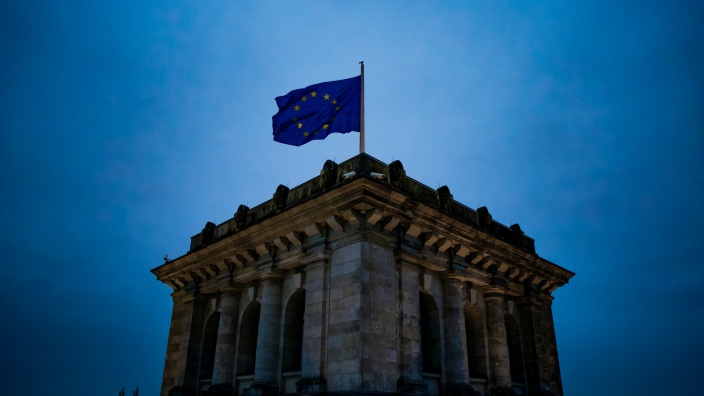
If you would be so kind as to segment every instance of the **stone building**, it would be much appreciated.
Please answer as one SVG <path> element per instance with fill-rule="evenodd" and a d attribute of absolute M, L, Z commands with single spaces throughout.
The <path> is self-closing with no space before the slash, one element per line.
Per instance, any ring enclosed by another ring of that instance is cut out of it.
<path fill-rule="evenodd" d="M 200 233 L 192 237 L 189 252 L 152 270 L 156 277 L 173 289 L 173 306 L 161 395 L 225 395 L 314 394 L 345 395 L 379 394 L 452 395 L 526 394 L 531 395 L 562 395 L 562 389 L 551 307 L 553 290 L 567 283 L 574 274 L 536 255 L 533 240 L 524 234 L 518 224 L 507 227 L 493 220 L 486 207 L 473 210 L 455 201 L 447 186 L 434 190 L 406 176 L 400 161 L 385 164 L 363 153 L 339 164 L 327 160 L 319 176 L 293 189 L 280 185 L 270 200 L 250 209 L 241 204 L 232 218 L 219 225 L 208 223 Z"/>

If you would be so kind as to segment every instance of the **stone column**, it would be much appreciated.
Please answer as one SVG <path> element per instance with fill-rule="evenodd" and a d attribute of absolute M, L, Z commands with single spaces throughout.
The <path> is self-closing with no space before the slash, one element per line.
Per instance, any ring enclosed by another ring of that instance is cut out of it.
<path fill-rule="evenodd" d="M 489 351 L 491 371 L 492 395 L 513 395 L 516 393 L 512 389 L 508 343 L 504 318 L 504 305 L 505 299 L 503 294 L 498 290 L 492 290 L 484 295 L 486 309 Z"/>
<path fill-rule="evenodd" d="M 255 364 L 254 382 L 250 390 L 250 394 L 265 395 L 274 394 L 278 395 L 278 373 L 281 309 L 282 281 L 281 277 L 271 274 L 262 281 L 263 288 L 262 292 L 261 309 L 257 341 L 257 350 Z"/>
<path fill-rule="evenodd" d="M 187 356 L 185 368 L 183 385 L 197 389 L 197 379 L 205 320 L 205 308 L 208 301 L 206 297 L 195 292 L 188 300 L 186 304 L 190 309 L 190 319 L 184 325 L 184 334 L 188 334 L 187 345 Z"/>
<path fill-rule="evenodd" d="M 562 388 L 551 308 L 552 297 L 548 295 L 539 295 L 539 290 L 529 290 L 526 297 L 519 300 L 519 307 L 521 318 L 521 331 L 524 342 L 524 356 L 527 377 L 526 382 L 528 394 L 541 394 L 549 392 L 555 395 L 562 395 Z"/>
<path fill-rule="evenodd" d="M 234 383 L 234 365 L 236 353 L 236 340 L 237 324 L 239 313 L 239 306 L 241 290 L 233 288 L 226 288 L 222 295 L 220 303 L 220 318 L 219 322 L 214 365 L 211 390 L 218 390 L 217 394 L 232 394 Z"/>
<path fill-rule="evenodd" d="M 324 250 L 318 250 L 303 258 L 302 262 L 305 266 L 305 280 L 304 289 L 306 290 L 303 335 L 301 377 L 297 384 L 297 393 L 316 394 L 325 393 L 327 383 L 325 378 L 327 331 L 328 294 L 329 286 L 329 253 Z"/>
<path fill-rule="evenodd" d="M 444 278 L 442 282 L 443 292 L 444 318 L 445 340 L 445 364 L 446 394 L 451 395 L 460 395 L 473 394 L 469 381 L 469 376 L 467 358 L 467 346 L 465 322 L 463 306 L 462 283 L 460 280 L 453 278 Z"/>
<path fill-rule="evenodd" d="M 401 376 L 398 381 L 399 392 L 415 394 L 421 394 L 425 392 L 427 385 L 421 376 L 421 344 L 420 321 L 420 304 L 419 293 L 421 289 L 420 280 L 420 268 L 415 264 L 409 262 L 407 258 L 397 258 L 397 263 L 399 284 L 398 288 L 399 334 L 398 338 L 399 348 L 399 360 L 401 371 Z"/>
<path fill-rule="evenodd" d="M 548 362 L 548 369 L 550 373 L 549 387 L 551 392 L 556 395 L 562 395 L 562 388 L 561 375 L 558 356 L 555 331 L 552 310 L 552 305 L 553 297 L 549 295 L 543 305 L 543 311 L 546 323 L 547 341 L 547 345 L 549 345 Z"/>
<path fill-rule="evenodd" d="M 164 374 L 161 395 L 195 395 L 197 382 L 197 376 L 201 341 L 204 322 L 205 307 L 207 299 L 198 293 L 177 292 L 172 295 L 174 304 L 173 308 Z"/>
<path fill-rule="evenodd" d="M 396 327 L 397 313 L 396 308 L 397 284 L 394 254 L 390 249 L 367 241 L 361 241 L 359 245 L 360 259 L 357 273 L 359 277 L 359 337 L 363 347 L 358 348 L 358 364 L 361 382 L 358 388 L 363 391 L 380 392 L 396 392 L 398 379 L 400 375 L 396 352 L 397 344 L 397 334 Z M 344 371 L 347 365 L 343 360 L 342 365 L 342 380 L 346 383 Z M 332 272 L 335 272 L 335 258 L 333 258 Z M 349 302 L 341 305 L 349 307 Z"/>
<path fill-rule="evenodd" d="M 173 305 L 169 333 L 167 343 L 165 362 L 160 395 L 165 396 L 169 395 L 169 390 L 175 386 L 180 385 L 182 380 L 178 381 L 182 374 L 183 368 L 178 366 L 180 344 L 180 340 L 182 336 L 183 326 L 179 319 L 182 319 L 185 306 L 181 300 L 180 296 L 175 291 L 172 295 Z"/>
<path fill-rule="evenodd" d="M 541 384 L 538 354 L 538 347 L 540 344 L 535 330 L 540 327 L 539 300 L 535 298 L 524 297 L 518 301 L 518 307 L 521 319 L 520 326 L 523 343 L 524 360 L 526 373 L 526 390 L 528 394 L 541 394 Z"/>

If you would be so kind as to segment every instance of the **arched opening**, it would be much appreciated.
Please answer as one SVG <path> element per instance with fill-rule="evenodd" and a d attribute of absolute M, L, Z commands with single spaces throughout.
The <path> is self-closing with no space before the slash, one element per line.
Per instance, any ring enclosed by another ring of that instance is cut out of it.
<path fill-rule="evenodd" d="M 514 388 L 518 388 L 525 391 L 525 374 L 523 350 L 519 328 L 516 319 L 511 315 L 505 315 L 505 320 L 506 334 L 509 352 L 511 379 Z"/>
<path fill-rule="evenodd" d="M 259 302 L 254 301 L 249 304 L 243 313 L 240 326 L 239 343 L 237 366 L 237 375 L 253 375 L 255 368 L 257 341 L 259 323 L 261 307 Z"/>
<path fill-rule="evenodd" d="M 481 313 L 476 306 L 469 304 L 464 307 L 468 364 L 468 373 L 471 380 L 481 380 L 485 382 L 488 378 L 486 339 L 484 322 Z"/>
<path fill-rule="evenodd" d="M 282 372 L 288 372 L 301 371 L 302 354 L 303 334 L 305 303 L 305 290 L 298 290 L 289 299 L 285 312 L 283 335 L 282 368 Z"/>
<path fill-rule="evenodd" d="M 420 319 L 421 341 L 422 372 L 426 373 L 441 374 L 442 370 L 441 337 L 439 311 L 434 299 L 430 294 L 420 292 Z"/>
<path fill-rule="evenodd" d="M 203 337 L 201 345 L 201 349 L 199 365 L 199 384 L 201 387 L 209 385 L 212 379 L 214 364 L 220 314 L 219 312 L 214 312 L 209 317 L 206 322 L 203 333 Z"/>

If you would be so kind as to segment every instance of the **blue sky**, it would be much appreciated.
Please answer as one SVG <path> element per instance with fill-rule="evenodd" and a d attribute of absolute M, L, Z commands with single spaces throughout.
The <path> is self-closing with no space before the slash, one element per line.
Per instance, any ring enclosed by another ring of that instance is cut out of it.
<path fill-rule="evenodd" d="M 0 307 L 3 313 L 0 380 L 7 393 L 107 395 L 139 385 L 144 395 L 159 392 L 171 307 L 170 288 L 157 282 L 149 270 L 159 265 L 165 252 L 174 258 L 187 252 L 190 238 L 209 221 L 219 223 L 231 217 L 239 204 L 255 205 L 271 198 L 278 184 L 295 186 L 317 175 L 326 159 L 342 161 L 358 154 L 358 134 L 336 135 L 298 148 L 272 142 L 270 117 L 276 112 L 275 97 L 311 84 L 358 75 L 360 59 L 365 61 L 367 153 L 385 162 L 401 159 L 409 176 L 431 187 L 448 185 L 457 200 L 473 208 L 487 206 L 496 220 L 508 225 L 515 223 L 536 240 L 537 254 L 577 273 L 569 284 L 555 292 L 554 316 L 566 395 L 693 394 L 700 388 L 703 349 L 704 241 L 704 8 L 699 2 L 611 1 L 556 2 L 520 1 L 377 2 L 235 1 L 48 2 L 11 0 L 0 3 L 0 231 Z"/>

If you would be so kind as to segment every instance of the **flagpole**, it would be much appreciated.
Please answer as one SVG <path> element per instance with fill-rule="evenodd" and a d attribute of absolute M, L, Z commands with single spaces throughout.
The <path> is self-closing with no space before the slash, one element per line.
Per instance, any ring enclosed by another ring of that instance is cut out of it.
<path fill-rule="evenodd" d="M 360 120 L 360 154 L 365 152 L 365 129 L 364 106 L 364 60 L 360 62 L 361 68 L 361 87 Z"/>

